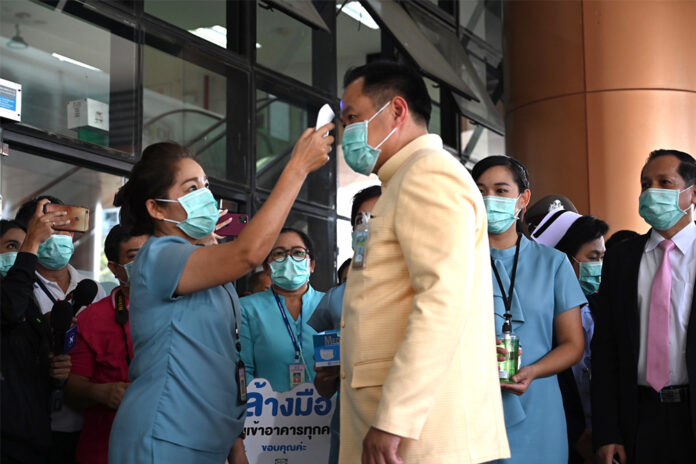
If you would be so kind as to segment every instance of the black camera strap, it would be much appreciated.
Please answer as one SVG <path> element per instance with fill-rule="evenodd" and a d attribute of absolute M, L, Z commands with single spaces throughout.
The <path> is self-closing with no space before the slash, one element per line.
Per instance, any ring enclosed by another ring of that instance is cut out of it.
<path fill-rule="evenodd" d="M 127 333 L 124 325 L 128 322 L 129 314 L 125 302 L 125 298 L 121 290 L 118 290 L 115 298 L 116 302 L 115 309 L 115 317 L 117 324 L 121 326 L 125 347 L 126 359 L 127 365 L 130 365 L 131 359 L 130 359 L 128 339 Z"/>
<path fill-rule="evenodd" d="M 498 270 L 492 257 L 491 258 L 491 265 L 501 292 L 505 309 L 505 320 L 511 320 L 511 307 L 517 269 L 519 254 L 521 243 L 521 234 L 518 234 L 515 251 L 512 270 L 510 278 L 510 285 L 507 295 L 506 293 Z"/>

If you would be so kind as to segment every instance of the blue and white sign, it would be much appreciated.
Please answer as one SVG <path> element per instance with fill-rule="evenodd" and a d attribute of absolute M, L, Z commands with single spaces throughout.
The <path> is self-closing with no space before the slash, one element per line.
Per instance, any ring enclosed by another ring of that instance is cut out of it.
<path fill-rule="evenodd" d="M 0 117 L 17 121 L 21 121 L 21 96 L 22 88 L 21 84 L 15 83 L 4 79 L 0 79 Z"/>
<path fill-rule="evenodd" d="M 330 424 L 335 408 L 335 398 L 327 399 L 318 395 L 313 384 L 307 383 L 299 385 L 287 392 L 274 392 L 269 381 L 263 379 L 254 379 L 248 386 L 247 418 L 244 427 L 246 435 L 244 442 L 248 459 L 250 464 L 302 464 L 327 462 L 330 448 Z"/>

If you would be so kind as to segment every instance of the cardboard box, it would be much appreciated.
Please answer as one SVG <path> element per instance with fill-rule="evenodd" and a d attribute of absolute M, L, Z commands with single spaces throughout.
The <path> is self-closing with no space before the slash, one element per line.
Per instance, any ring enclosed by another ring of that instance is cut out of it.
<path fill-rule="evenodd" d="M 340 330 L 330 330 L 313 335 L 314 347 L 315 363 L 317 367 L 321 367 L 336 366 L 340 365 Z"/>
<path fill-rule="evenodd" d="M 89 127 L 109 132 L 109 105 L 92 99 L 88 99 L 77 100 L 69 102 L 67 106 L 67 123 L 68 129 L 72 129 L 84 127 Z"/>

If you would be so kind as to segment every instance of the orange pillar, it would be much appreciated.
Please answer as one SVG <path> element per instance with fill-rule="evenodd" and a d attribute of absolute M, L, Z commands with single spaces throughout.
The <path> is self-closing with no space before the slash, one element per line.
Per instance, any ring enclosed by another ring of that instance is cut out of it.
<path fill-rule="evenodd" d="M 696 154 L 696 1 L 651 0 L 601 1 L 594 0 L 542 1 L 517 0 L 504 2 L 504 28 L 506 139 L 507 153 L 525 162 L 530 172 L 533 200 L 552 193 L 564 194 L 570 198 L 581 213 L 595 215 L 607 221 L 613 231 L 628 229 L 644 232 L 648 227 L 637 213 L 640 188 L 640 170 L 651 150 L 658 148 L 672 148 Z"/>

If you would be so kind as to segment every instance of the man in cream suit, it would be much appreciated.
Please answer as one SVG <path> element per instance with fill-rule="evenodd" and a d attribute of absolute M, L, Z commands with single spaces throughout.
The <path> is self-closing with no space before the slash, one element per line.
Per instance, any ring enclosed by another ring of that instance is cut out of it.
<path fill-rule="evenodd" d="M 373 209 L 368 231 L 358 237 L 345 295 L 341 337 L 341 464 L 448 463 L 478 463 L 509 457 L 497 370 L 490 263 L 485 208 L 476 186 L 465 168 L 443 149 L 441 138 L 427 132 L 431 103 L 422 78 L 409 68 L 392 62 L 374 62 L 346 73 L 341 118 L 345 126 L 342 145 L 348 166 L 363 174 L 378 173 L 384 193 Z"/>

